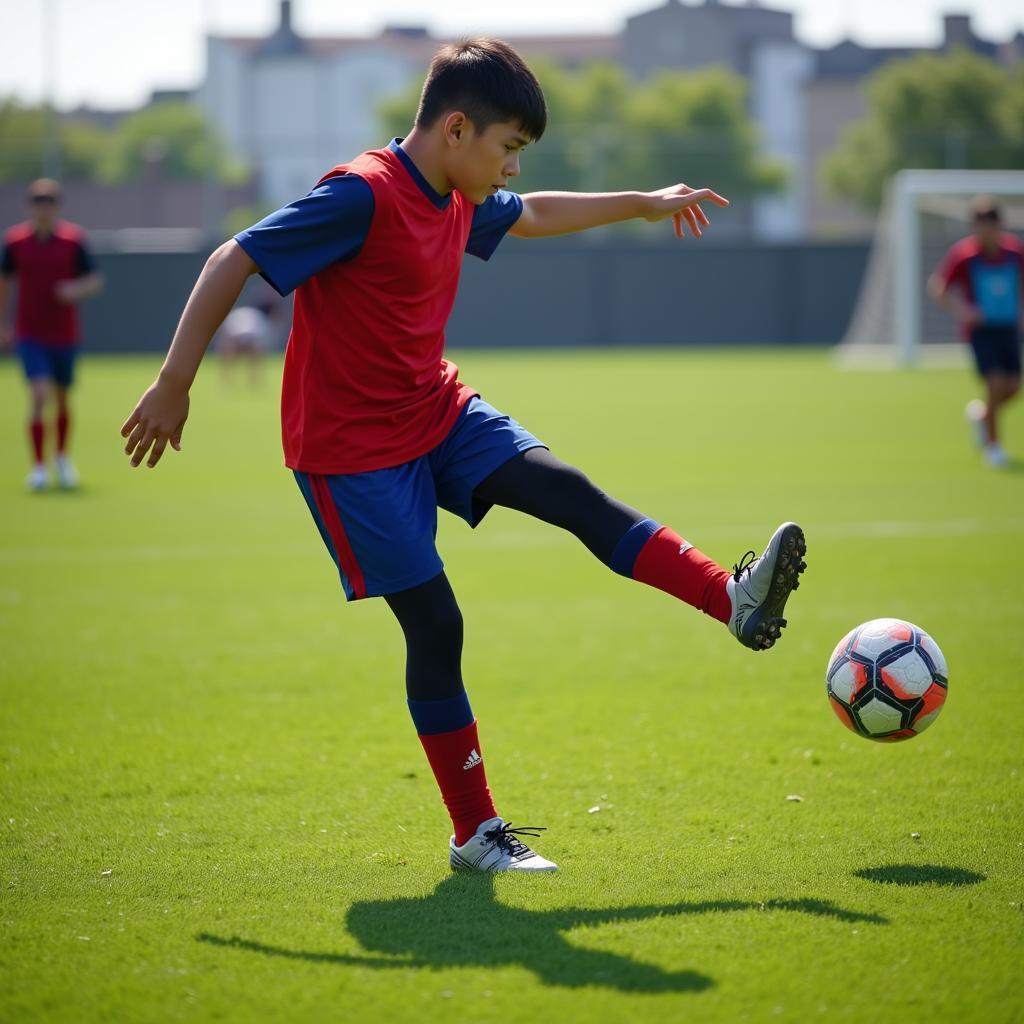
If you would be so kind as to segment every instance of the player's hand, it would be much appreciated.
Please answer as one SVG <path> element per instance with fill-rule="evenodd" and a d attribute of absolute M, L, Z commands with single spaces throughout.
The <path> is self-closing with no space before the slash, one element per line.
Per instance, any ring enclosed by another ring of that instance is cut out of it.
<path fill-rule="evenodd" d="M 643 215 L 646 220 L 654 222 L 672 217 L 674 224 L 676 237 L 685 237 L 685 224 L 694 238 L 700 238 L 704 227 L 708 227 L 710 223 L 700 204 L 704 202 L 710 202 L 721 207 L 729 206 L 729 201 L 709 188 L 693 189 L 683 183 L 646 194 L 649 209 Z"/>
<path fill-rule="evenodd" d="M 974 328 L 982 325 L 983 321 L 983 317 L 981 311 L 976 307 L 967 303 L 963 303 L 959 311 L 959 318 L 964 326 L 968 328 Z"/>
<path fill-rule="evenodd" d="M 177 451 L 181 451 L 181 437 L 189 409 L 189 396 L 187 391 L 176 387 L 158 378 L 142 396 L 133 412 L 121 427 L 121 436 L 127 439 L 125 450 L 133 467 L 138 467 L 148 455 L 147 466 L 153 468 L 160 459 L 168 443 Z"/>
<path fill-rule="evenodd" d="M 80 297 L 78 283 L 74 280 L 61 280 L 56 283 L 54 287 L 54 292 L 55 296 L 59 302 L 66 305 L 70 305 L 76 303 Z"/>

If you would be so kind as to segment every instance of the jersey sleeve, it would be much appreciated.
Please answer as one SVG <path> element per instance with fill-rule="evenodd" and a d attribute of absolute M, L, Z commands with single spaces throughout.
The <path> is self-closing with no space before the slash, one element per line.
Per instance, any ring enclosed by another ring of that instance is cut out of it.
<path fill-rule="evenodd" d="M 967 266 L 968 262 L 962 244 L 955 244 L 950 248 L 936 272 L 936 276 L 945 290 L 953 286 L 965 287 L 967 283 Z"/>
<path fill-rule="evenodd" d="M 495 195 L 489 197 L 481 204 L 475 207 L 472 223 L 465 251 L 484 260 L 488 260 L 508 231 L 517 221 L 522 214 L 523 200 L 517 193 L 500 189 Z"/>
<path fill-rule="evenodd" d="M 76 276 L 84 276 L 91 273 L 95 270 L 95 262 L 90 251 L 85 243 L 84 239 L 80 239 L 76 247 L 75 260 Z"/>
<path fill-rule="evenodd" d="M 374 211 L 373 192 L 368 183 L 357 175 L 348 174 L 329 179 L 303 197 L 278 210 L 234 237 L 260 270 L 261 275 L 280 295 L 285 296 L 309 278 L 334 263 L 357 256 L 368 234 Z"/>

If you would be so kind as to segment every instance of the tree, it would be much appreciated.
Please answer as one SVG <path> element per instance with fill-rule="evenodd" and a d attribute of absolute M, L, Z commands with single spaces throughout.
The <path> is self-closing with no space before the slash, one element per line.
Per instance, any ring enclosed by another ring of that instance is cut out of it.
<path fill-rule="evenodd" d="M 138 177 L 148 164 L 158 164 L 163 177 L 174 179 L 203 179 L 211 176 L 223 183 L 235 183 L 245 179 L 245 167 L 229 153 L 228 148 L 201 112 L 193 104 L 177 101 L 160 101 L 128 116 L 117 126 L 100 170 L 100 178 L 107 183 L 121 183 Z"/>
<path fill-rule="evenodd" d="M 55 127 L 62 178 L 66 180 L 89 180 L 94 178 L 106 147 L 107 133 L 102 129 L 87 122 L 61 119 L 51 114 L 48 108 L 23 106 L 13 99 L 0 102 L 0 181 L 28 181 L 43 175 L 49 121 L 52 116 Z"/>
<path fill-rule="evenodd" d="M 823 169 L 824 184 L 834 197 L 850 199 L 871 210 L 880 204 L 887 180 L 898 170 L 947 168 L 1002 169 L 1024 166 L 1024 68 L 1009 72 L 992 61 L 961 49 L 948 55 L 924 54 L 890 62 L 873 75 L 867 85 L 868 115 L 848 126 L 835 150 L 827 156 Z"/>
<path fill-rule="evenodd" d="M 681 181 L 710 186 L 735 198 L 779 189 L 785 180 L 782 166 L 757 154 L 756 130 L 746 109 L 746 85 L 740 77 L 722 68 L 691 73 L 663 72 L 644 82 L 634 82 L 618 64 L 591 61 L 572 73 L 558 66 L 538 61 L 532 65 L 548 99 L 549 124 L 542 143 L 525 151 L 517 191 L 556 189 L 594 191 L 661 187 Z M 403 135 L 415 119 L 419 87 L 383 105 L 379 115 L 388 134 Z"/>

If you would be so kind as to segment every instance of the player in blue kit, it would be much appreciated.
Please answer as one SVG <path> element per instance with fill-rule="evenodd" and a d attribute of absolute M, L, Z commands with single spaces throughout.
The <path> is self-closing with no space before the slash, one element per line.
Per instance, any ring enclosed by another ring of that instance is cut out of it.
<path fill-rule="evenodd" d="M 973 400 L 966 409 L 977 442 L 988 464 L 997 467 L 1007 466 L 1009 458 L 999 441 L 998 416 L 1000 409 L 1019 392 L 1021 373 L 1020 329 L 1024 319 L 1024 305 L 1021 300 L 1024 287 L 1024 248 L 1015 236 L 1003 231 L 1001 213 L 997 203 L 991 196 L 979 196 L 972 203 L 973 234 L 955 243 L 929 281 L 930 294 L 958 319 L 965 338 L 971 345 L 977 371 L 986 386 L 985 401 Z"/>
<path fill-rule="evenodd" d="M 443 47 L 432 63 L 410 136 L 331 169 L 311 192 L 225 243 L 210 258 L 189 300 L 163 368 L 121 429 L 133 465 L 157 465 L 168 443 L 177 450 L 188 411 L 188 392 L 211 337 L 252 273 L 258 272 L 281 293 L 296 292 L 282 385 L 282 432 L 286 464 L 293 473 L 349 600 L 383 596 L 403 630 L 407 648 L 406 691 L 411 715 L 454 826 L 448 852 L 452 868 L 485 871 L 551 871 L 556 867 L 521 841 L 534 829 L 515 829 L 497 814 L 487 781 L 478 733 L 462 678 L 463 619 L 434 542 L 439 506 L 477 527 L 493 504 L 514 508 L 572 532 L 610 569 L 669 593 L 724 623 L 736 639 L 757 651 L 774 645 L 784 624 L 783 609 L 804 568 L 804 534 L 794 522 L 778 527 L 760 559 L 751 550 L 730 573 L 670 529 L 604 493 L 579 470 L 560 461 L 541 441 L 458 379 L 458 368 L 443 357 L 445 324 L 453 306 L 463 253 L 488 259 L 506 233 L 528 238 L 556 235 L 629 219 L 674 220 L 677 234 L 699 235 L 709 222 L 699 203 L 727 204 L 712 191 L 679 184 L 651 193 L 513 193 L 505 187 L 518 172 L 521 151 L 544 134 L 547 112 L 540 85 L 513 49 L 497 40 L 475 39 Z"/>

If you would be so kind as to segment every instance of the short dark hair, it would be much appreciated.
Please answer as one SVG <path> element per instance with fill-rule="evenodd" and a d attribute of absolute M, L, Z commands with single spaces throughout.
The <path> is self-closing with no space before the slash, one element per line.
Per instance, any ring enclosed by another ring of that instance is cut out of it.
<path fill-rule="evenodd" d="M 519 55 L 507 43 L 487 37 L 473 37 L 444 45 L 433 58 L 423 89 L 415 122 L 416 127 L 430 129 L 443 114 L 455 110 L 461 110 L 481 134 L 493 123 L 516 122 L 532 141 L 539 139 L 546 128 L 547 110 L 543 92 L 535 76 Z"/>

